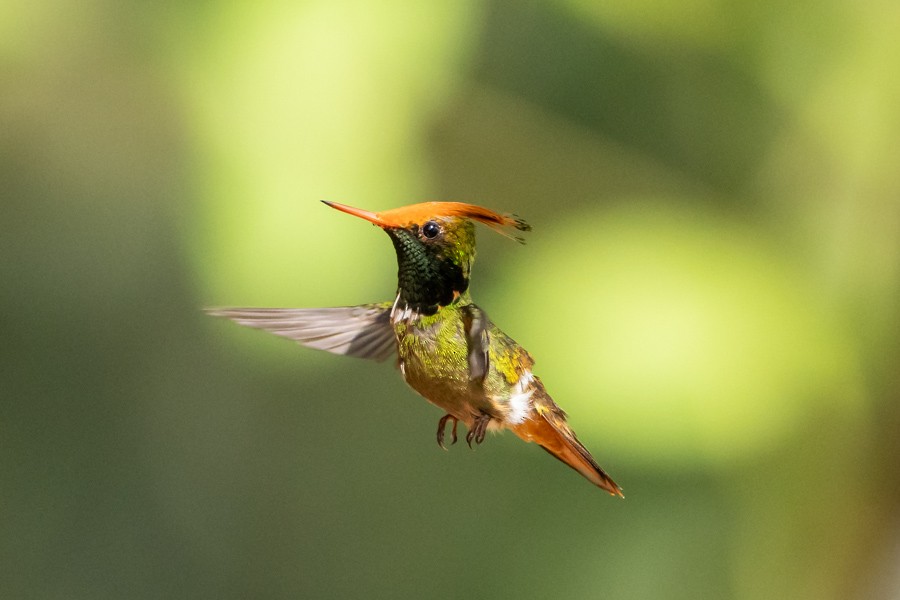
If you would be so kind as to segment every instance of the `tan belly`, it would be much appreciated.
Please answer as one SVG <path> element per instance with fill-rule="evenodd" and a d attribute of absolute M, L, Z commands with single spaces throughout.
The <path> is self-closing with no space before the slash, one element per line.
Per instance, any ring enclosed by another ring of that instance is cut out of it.
<path fill-rule="evenodd" d="M 450 312 L 447 317 L 424 325 L 417 323 L 405 323 L 397 328 L 399 364 L 405 380 L 414 390 L 433 404 L 468 425 L 484 413 L 502 421 L 502 410 L 492 402 L 483 385 L 469 381 L 468 347 L 463 332 L 463 324 L 456 312 Z"/>
<path fill-rule="evenodd" d="M 486 396 L 482 387 L 473 385 L 469 380 L 467 358 L 463 356 L 454 356 L 445 354 L 440 356 L 424 354 L 420 352 L 400 355 L 400 366 L 405 380 L 410 387 L 430 402 L 469 426 L 479 416 L 486 414 L 496 417 L 496 409 Z"/>

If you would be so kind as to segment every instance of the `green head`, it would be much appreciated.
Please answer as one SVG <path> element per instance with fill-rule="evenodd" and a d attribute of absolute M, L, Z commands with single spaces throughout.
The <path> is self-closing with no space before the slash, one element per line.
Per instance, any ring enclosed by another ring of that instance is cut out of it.
<path fill-rule="evenodd" d="M 426 315 L 434 314 L 440 307 L 449 305 L 454 299 L 467 290 L 476 247 L 473 218 L 505 234 L 509 227 L 523 232 L 530 230 L 530 226 L 518 217 L 499 214 L 484 208 L 457 202 L 431 202 L 413 205 L 379 213 L 373 213 L 335 203 L 324 202 L 334 208 L 365 219 L 382 228 L 390 237 L 397 253 L 398 265 L 398 284 L 400 300 L 412 309 Z"/>

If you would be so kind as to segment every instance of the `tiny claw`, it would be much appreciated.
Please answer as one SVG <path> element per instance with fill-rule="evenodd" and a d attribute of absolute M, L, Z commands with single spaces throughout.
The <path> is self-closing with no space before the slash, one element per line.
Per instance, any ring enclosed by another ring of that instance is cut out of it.
<path fill-rule="evenodd" d="M 446 446 L 444 444 L 445 430 L 448 420 L 453 420 L 453 426 L 451 432 L 452 439 L 451 444 L 452 445 L 458 441 L 457 434 L 458 419 L 452 415 L 448 413 L 439 420 L 437 432 L 437 442 L 442 449 L 447 450 Z"/>
<path fill-rule="evenodd" d="M 471 449 L 473 440 L 477 445 L 482 443 L 485 437 L 488 425 L 491 419 L 491 415 L 483 414 L 476 419 L 466 436 L 466 441 Z"/>
<path fill-rule="evenodd" d="M 487 421 L 484 422 L 484 427 L 479 428 L 476 435 L 475 440 L 476 444 L 480 445 L 483 441 L 485 437 L 487 428 Z"/>

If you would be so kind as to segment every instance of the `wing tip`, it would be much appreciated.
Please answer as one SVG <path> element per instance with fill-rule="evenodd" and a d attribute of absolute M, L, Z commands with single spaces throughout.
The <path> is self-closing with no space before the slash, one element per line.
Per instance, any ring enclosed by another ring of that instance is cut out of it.
<path fill-rule="evenodd" d="M 594 485 L 604 490 L 612 496 L 624 497 L 623 491 L 599 465 L 587 449 L 581 443 L 563 419 L 561 410 L 553 403 L 553 411 L 537 409 L 533 416 L 517 426 L 510 428 L 524 441 L 535 442 L 547 452 L 583 476 Z"/>
<path fill-rule="evenodd" d="M 614 497 L 625 498 L 622 488 L 617 484 L 603 471 L 601 474 L 602 479 L 602 483 L 596 483 L 596 485 Z"/>

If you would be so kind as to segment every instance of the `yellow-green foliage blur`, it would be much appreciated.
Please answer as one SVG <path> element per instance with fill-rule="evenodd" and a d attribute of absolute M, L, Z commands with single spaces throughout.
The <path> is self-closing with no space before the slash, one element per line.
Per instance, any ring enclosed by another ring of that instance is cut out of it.
<path fill-rule="evenodd" d="M 250 3 L 39 0 L 3 3 L 0 23 L 0 598 L 525 598 L 889 600 L 900 597 L 900 7 L 896 1 L 801 3 L 709 0 L 372 2 L 319 0 Z M 439 412 L 407 388 L 394 367 L 317 352 L 201 314 L 204 305 L 329 307 L 392 300 L 396 284 L 393 248 L 379 229 L 327 208 L 321 198 L 378 211 L 427 200 L 465 201 L 521 215 L 534 227 L 523 247 L 481 228 L 471 296 L 536 359 L 536 370 L 580 437 L 625 491 L 625 500 L 611 498 L 539 450 L 509 434 L 491 437 L 473 453 L 462 443 L 443 453 L 434 441 Z"/>

